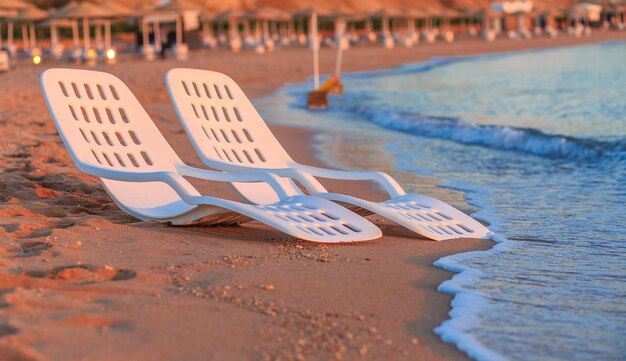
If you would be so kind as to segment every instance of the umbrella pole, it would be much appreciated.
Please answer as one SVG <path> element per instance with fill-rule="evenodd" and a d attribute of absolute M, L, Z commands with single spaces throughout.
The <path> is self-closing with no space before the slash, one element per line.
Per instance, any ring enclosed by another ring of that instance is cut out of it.
<path fill-rule="evenodd" d="M 22 35 L 23 49 L 26 53 L 29 49 L 29 38 L 26 24 L 22 24 Z"/>
<path fill-rule="evenodd" d="M 311 46 L 313 53 L 313 66 L 314 88 L 316 91 L 319 87 L 319 54 L 318 27 L 318 22 L 317 15 L 314 11 L 311 16 L 310 23 L 310 38 Z"/>
<path fill-rule="evenodd" d="M 261 43 L 263 38 L 262 31 L 262 26 L 261 21 L 257 20 L 255 22 L 255 40 L 257 43 Z"/>
<path fill-rule="evenodd" d="M 7 35 L 7 45 L 10 49 L 11 48 L 13 47 L 14 33 L 14 26 L 13 22 L 9 22 L 8 24 Z"/>
<path fill-rule="evenodd" d="M 2 23 L 0 23 L 0 48 L 4 47 L 3 46 L 3 38 L 2 27 Z"/>
<path fill-rule="evenodd" d="M 75 48 L 79 47 L 80 40 L 79 35 L 78 21 L 75 19 L 73 19 L 72 22 L 72 30 L 73 40 L 73 44 Z"/>
<path fill-rule="evenodd" d="M 250 24 L 248 20 L 244 20 L 242 24 L 243 26 L 243 37 L 244 39 L 248 39 L 250 36 Z"/>
<path fill-rule="evenodd" d="M 269 30 L 269 22 L 266 20 L 264 20 L 263 23 L 263 41 L 265 42 L 269 41 L 270 37 Z"/>
<path fill-rule="evenodd" d="M 144 50 L 148 45 L 149 47 L 149 39 L 148 28 L 148 24 L 145 18 L 143 19 L 142 20 L 142 30 L 143 44 Z"/>
<path fill-rule="evenodd" d="M 179 14 L 177 14 L 176 21 L 176 45 L 178 46 L 182 44 L 183 42 L 182 30 L 182 26 L 181 15 Z"/>
<path fill-rule="evenodd" d="M 319 52 L 318 29 L 318 20 L 317 15 L 314 11 L 310 16 L 309 37 L 310 46 L 313 52 L 313 70 L 314 90 L 307 94 L 307 108 L 319 108 L 323 109 L 328 107 L 328 101 L 327 90 L 320 90 L 319 77 Z"/>
<path fill-rule="evenodd" d="M 334 75 L 339 78 L 341 74 L 341 68 L 343 52 L 343 40 L 345 35 L 346 25 L 346 21 L 342 18 L 338 18 L 336 22 L 337 30 L 336 29 L 337 35 L 337 54 L 336 59 L 335 70 Z"/>
<path fill-rule="evenodd" d="M 84 45 L 86 52 L 90 47 L 90 42 L 89 25 L 89 21 L 87 17 L 83 18 L 83 23 L 84 41 Z"/>
<path fill-rule="evenodd" d="M 160 22 L 158 21 L 154 21 L 153 23 L 153 27 L 155 46 L 155 48 L 159 53 L 162 49 L 162 42 L 160 28 Z"/>
<path fill-rule="evenodd" d="M 105 25 L 105 49 L 107 49 L 111 48 L 112 44 L 111 43 L 111 22 L 110 20 L 106 20 Z"/>
<path fill-rule="evenodd" d="M 58 35 L 56 25 L 52 22 L 50 23 L 51 41 L 51 48 L 52 50 L 56 49 L 56 48 L 58 44 Z"/>
<path fill-rule="evenodd" d="M 95 34 L 95 40 L 96 48 L 100 50 L 101 49 L 103 45 L 102 34 L 102 29 L 100 25 L 96 25 L 94 28 Z"/>
<path fill-rule="evenodd" d="M 385 38 L 389 36 L 389 21 L 387 17 L 386 16 L 382 18 L 382 29 L 383 37 Z"/>
<path fill-rule="evenodd" d="M 30 25 L 30 32 L 31 34 L 30 38 L 31 44 L 31 48 L 36 48 L 37 46 L 36 35 L 36 31 L 35 26 L 33 22 L 31 22 Z"/>

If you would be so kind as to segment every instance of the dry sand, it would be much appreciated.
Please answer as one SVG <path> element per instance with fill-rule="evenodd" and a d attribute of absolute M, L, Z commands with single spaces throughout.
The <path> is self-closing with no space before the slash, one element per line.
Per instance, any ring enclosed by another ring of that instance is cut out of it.
<path fill-rule="evenodd" d="M 371 217 L 383 226 L 384 238 L 358 245 L 328 246 L 302 242 L 255 222 L 239 227 L 174 227 L 140 222 L 119 210 L 94 178 L 80 173 L 72 163 L 50 119 L 37 82 L 41 68 L 24 64 L 0 77 L 0 360 L 138 360 L 391 359 L 430 360 L 467 358 L 455 348 L 442 342 L 431 330 L 446 318 L 451 298 L 436 291 L 436 286 L 452 275 L 431 265 L 442 255 L 491 247 L 491 242 L 478 240 L 434 242 L 417 239 L 406 230 Z M 261 56 L 252 53 L 200 52 L 184 64 L 168 60 L 149 63 L 134 60 L 95 68 L 117 74 L 134 92 L 182 159 L 193 165 L 200 165 L 170 105 L 163 80 L 165 70 L 182 65 L 228 72 L 252 97 L 265 95 L 286 82 L 302 82 L 309 73 L 311 59 L 305 49 L 279 51 Z M 590 38 L 520 41 L 501 40 L 491 44 L 474 40 L 388 51 L 368 47 L 351 49 L 345 56 L 345 71 L 368 70 L 441 56 L 535 48 L 621 38 L 626 34 L 598 33 Z M 312 154 L 310 131 L 274 125 L 273 130 L 292 156 L 303 163 L 319 164 Z M 372 198 L 371 187 L 331 183 L 330 188 L 336 191 L 348 190 Z M 199 183 L 201 191 L 235 197 L 224 184 Z M 322 51 L 323 72 L 332 70 L 332 52 Z"/>

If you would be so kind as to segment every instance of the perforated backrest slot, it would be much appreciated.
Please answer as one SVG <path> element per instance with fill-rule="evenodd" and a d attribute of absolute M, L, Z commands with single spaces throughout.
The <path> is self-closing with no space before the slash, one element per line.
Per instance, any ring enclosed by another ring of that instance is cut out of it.
<path fill-rule="evenodd" d="M 201 96 L 198 88 L 196 82 L 192 82 L 193 87 L 195 92 L 198 97 L 200 97 Z"/>
<path fill-rule="evenodd" d="M 243 150 L 243 152 L 247 159 L 250 163 L 255 163 L 251 156 L 250 155 L 247 150 Z"/>
<path fill-rule="evenodd" d="M 149 156 L 145 151 L 141 151 L 140 153 L 146 164 L 150 166 L 154 164 L 152 160 Z"/>
<path fill-rule="evenodd" d="M 222 96 L 220 91 L 217 85 L 218 84 L 213 84 L 214 89 L 216 94 L 219 99 L 222 99 Z"/>
<path fill-rule="evenodd" d="M 120 98 L 117 92 L 117 91 L 113 85 L 109 85 L 109 88 L 114 99 L 116 100 L 120 100 Z"/>
<path fill-rule="evenodd" d="M 213 140 L 212 139 L 207 130 L 205 127 L 202 127 L 202 129 L 204 132 L 204 133 L 209 140 Z"/>
<path fill-rule="evenodd" d="M 220 133 L 222 134 L 224 140 L 228 143 L 230 143 L 230 140 L 227 134 L 226 133 L 223 129 L 220 129 Z"/>
<path fill-rule="evenodd" d="M 131 163 L 131 164 L 137 168 L 139 167 L 139 164 L 135 158 L 132 153 L 127 153 L 127 156 Z"/>
<path fill-rule="evenodd" d="M 246 128 L 243 128 L 242 130 L 247 140 L 251 143 L 255 142 L 254 141 L 254 140 L 251 135 Z"/>
<path fill-rule="evenodd" d="M 126 163 L 123 160 L 118 153 L 114 153 L 114 155 L 119 164 L 123 167 L 126 167 Z"/>
<path fill-rule="evenodd" d="M 239 163 L 243 163 L 243 162 L 237 152 L 233 149 L 231 149 L 232 152 L 235 157 Z"/>
<path fill-rule="evenodd" d="M 219 158 L 223 160 L 223 158 L 218 149 L 216 149 L 218 148 L 214 146 L 213 148 L 215 152 L 218 156 Z"/>
<path fill-rule="evenodd" d="M 255 148 L 254 150 L 258 157 L 261 161 L 262 162 L 266 162 L 266 158 L 263 155 L 259 149 Z"/>
<path fill-rule="evenodd" d="M 237 107 L 233 107 L 233 111 L 236 117 L 239 122 L 243 122 L 243 120 Z"/>
<path fill-rule="evenodd" d="M 102 164 L 102 161 L 101 160 L 93 149 L 91 149 L 91 153 L 92 153 L 96 161 L 100 164 Z"/>
<path fill-rule="evenodd" d="M 65 97 L 69 97 L 69 94 L 68 94 L 64 84 L 63 83 L 59 81 L 58 83 L 62 92 L 62 93 Z"/>
<path fill-rule="evenodd" d="M 87 137 L 85 133 L 82 128 L 79 128 L 79 130 L 84 139 L 87 143 L 90 143 L 90 141 Z"/>
<path fill-rule="evenodd" d="M 107 100 L 107 98 L 101 85 L 99 84 L 96 85 L 96 86 L 101 99 L 103 100 Z"/>
<path fill-rule="evenodd" d="M 88 116 L 87 112 L 85 108 L 81 106 L 82 107 L 80 107 L 83 118 L 83 119 L 85 122 L 90 123 L 90 120 Z"/>
<path fill-rule="evenodd" d="M 212 111 L 214 116 L 214 119 L 218 122 L 220 122 L 220 118 L 215 108 L 216 107 L 211 106 Z"/>
<path fill-rule="evenodd" d="M 81 95 L 80 94 L 77 86 L 76 83 L 72 82 L 71 85 L 75 95 L 75 97 L 80 99 L 81 97 Z"/>
<path fill-rule="evenodd" d="M 101 145 L 101 143 L 99 139 L 96 135 L 94 131 L 90 131 L 92 138 L 95 142 L 97 145 Z"/>
<path fill-rule="evenodd" d="M 224 107 L 222 107 L 222 110 L 224 115 L 227 122 L 231 122 L 231 120 L 226 108 Z"/>
<path fill-rule="evenodd" d="M 105 152 L 102 152 L 102 154 L 104 158 L 109 165 L 109 166 L 114 167 L 114 165 Z"/>
<path fill-rule="evenodd" d="M 102 124 L 103 122 L 100 116 L 98 109 L 95 107 L 92 108 L 97 123 Z"/>
<path fill-rule="evenodd" d="M 234 99 L 232 95 L 228 86 L 229 85 L 224 85 L 225 90 L 229 98 L 229 99 L 233 100 Z"/>
<path fill-rule="evenodd" d="M 126 112 L 123 108 L 119 108 L 119 112 L 124 123 L 130 123 L 130 121 L 128 117 L 127 116 Z"/>
<path fill-rule="evenodd" d="M 229 162 L 232 162 L 232 160 L 228 154 L 225 149 L 222 149 L 222 152 L 223 154 Z"/>
<path fill-rule="evenodd" d="M 121 133 L 116 131 L 115 134 L 118 141 L 122 146 L 127 146 L 127 143 L 121 134 Z"/>
<path fill-rule="evenodd" d="M 214 139 L 218 142 L 220 142 L 221 141 L 219 137 L 213 128 L 211 128 L 211 132 L 213 135 Z"/>
<path fill-rule="evenodd" d="M 206 95 L 210 100 L 212 97 L 210 93 L 208 85 L 205 83 L 203 83 L 204 90 Z"/>
<path fill-rule="evenodd" d="M 116 124 L 116 121 L 113 115 L 113 114 L 109 108 L 106 108 L 105 111 L 109 120 L 111 124 Z"/>
<path fill-rule="evenodd" d="M 90 88 L 88 84 L 85 83 L 84 86 L 86 93 L 89 99 L 93 100 L 94 98 Z"/>
<path fill-rule="evenodd" d="M 72 115 L 74 119 L 78 121 L 79 119 L 74 109 L 70 104 L 69 107 L 71 114 Z"/>
<path fill-rule="evenodd" d="M 102 132 L 103 137 L 108 145 L 111 146 L 113 146 L 113 143 L 106 132 Z"/>
<path fill-rule="evenodd" d="M 231 134 L 232 132 L 233 136 L 237 142 L 241 144 L 242 142 L 242 141 L 239 136 L 236 130 L 235 129 L 231 129 Z"/>
<path fill-rule="evenodd" d="M 133 130 L 129 130 L 128 133 L 134 144 L 139 145 L 141 144 L 141 142 L 137 135 Z"/>

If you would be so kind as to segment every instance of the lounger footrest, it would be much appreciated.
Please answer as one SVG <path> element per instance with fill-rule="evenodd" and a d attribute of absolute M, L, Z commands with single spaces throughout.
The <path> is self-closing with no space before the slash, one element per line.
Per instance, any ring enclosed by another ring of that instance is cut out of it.
<path fill-rule="evenodd" d="M 339 243 L 372 240 L 381 236 L 381 231 L 372 223 L 352 212 L 328 200 L 309 196 L 295 196 L 270 205 L 248 205 L 253 211 L 250 216 L 293 236 L 306 240 L 324 243 Z"/>

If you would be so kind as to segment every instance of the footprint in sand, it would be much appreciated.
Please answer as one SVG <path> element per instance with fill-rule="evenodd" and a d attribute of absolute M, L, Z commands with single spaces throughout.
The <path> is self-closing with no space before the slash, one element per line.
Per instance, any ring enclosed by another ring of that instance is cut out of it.
<path fill-rule="evenodd" d="M 37 278 L 41 278 L 77 284 L 85 284 L 110 281 L 116 281 L 129 280 L 136 277 L 136 272 L 128 269 L 118 269 L 113 267 L 107 266 L 75 265 L 57 267 L 47 270 L 28 270 L 23 273 L 25 276 Z"/>
<path fill-rule="evenodd" d="M 20 256 L 25 257 L 38 256 L 44 251 L 50 248 L 52 248 L 52 244 L 48 242 L 34 241 L 30 242 L 23 242 L 18 249 L 15 250 Z"/>

